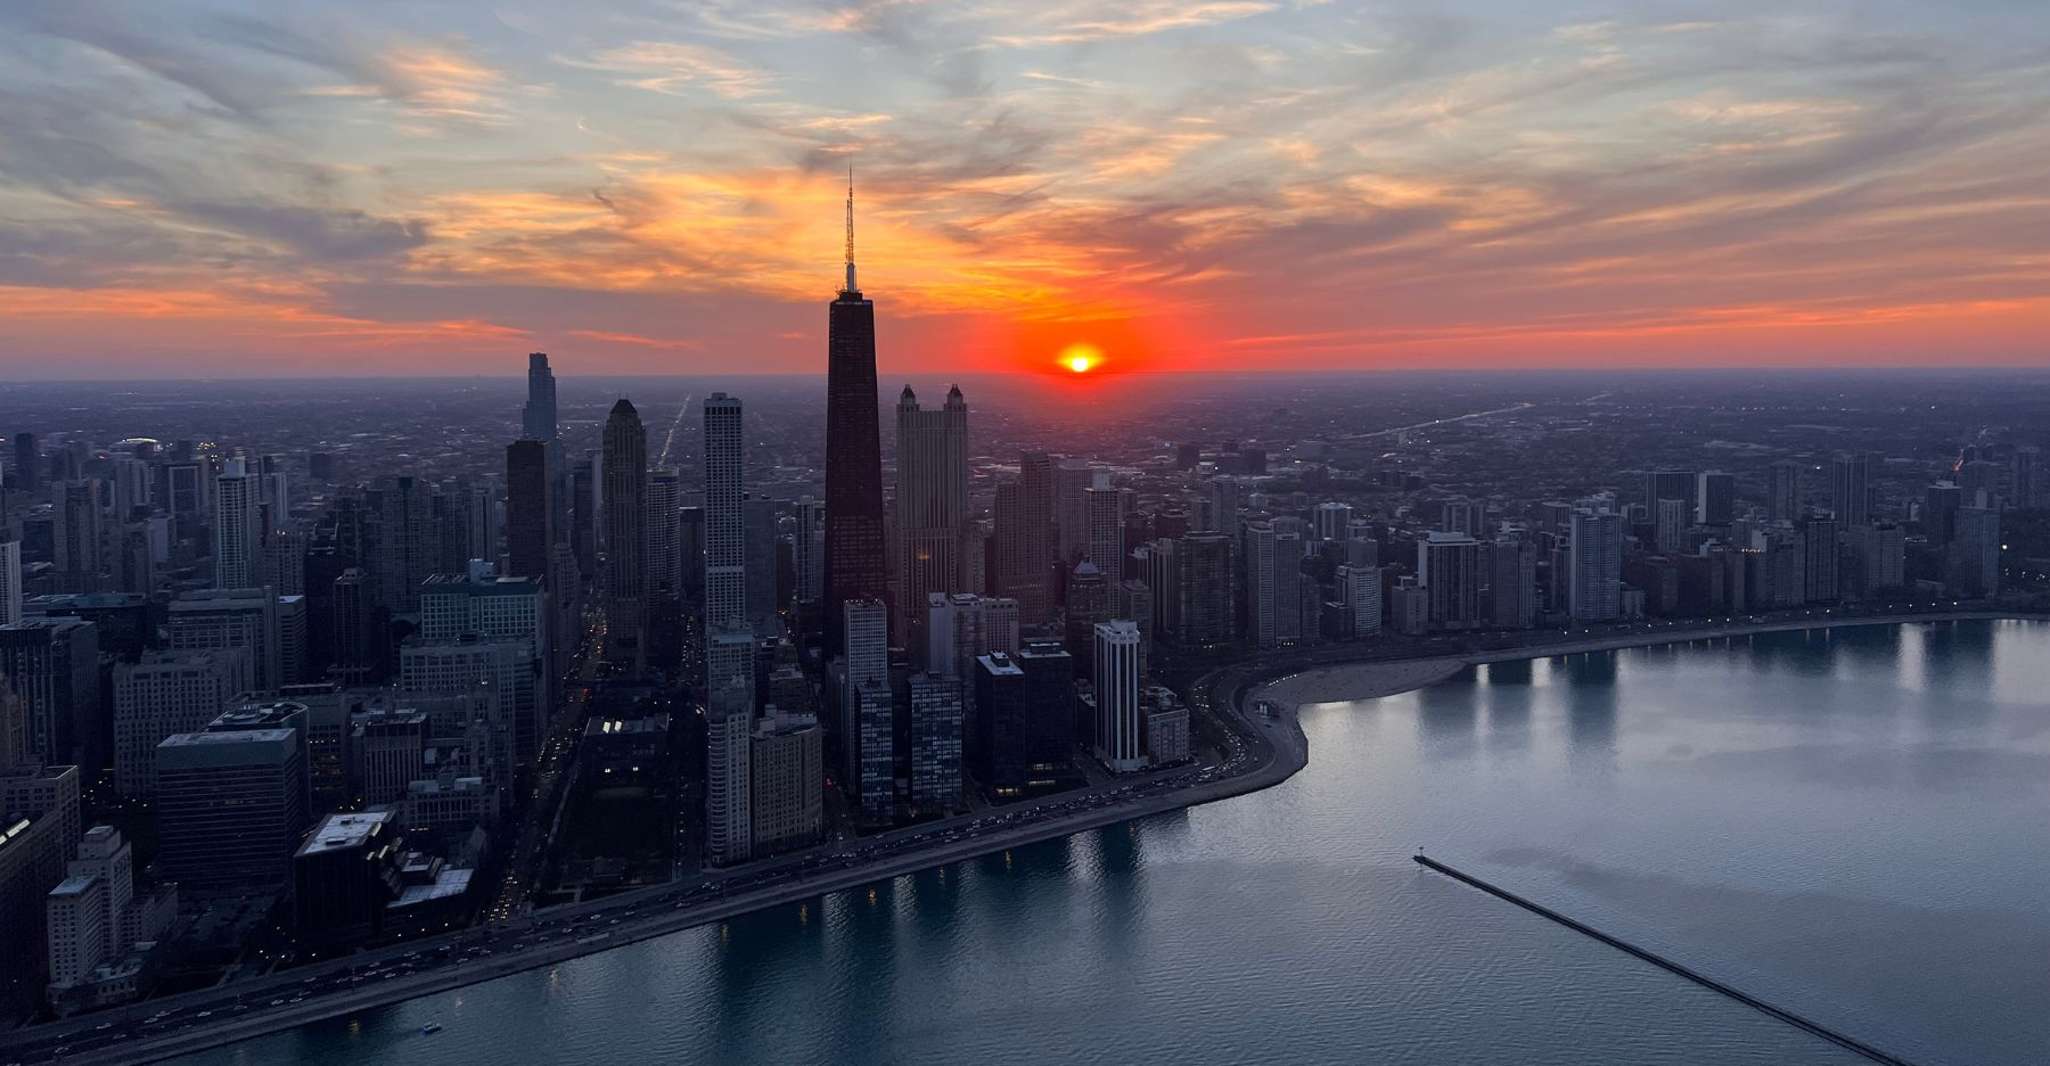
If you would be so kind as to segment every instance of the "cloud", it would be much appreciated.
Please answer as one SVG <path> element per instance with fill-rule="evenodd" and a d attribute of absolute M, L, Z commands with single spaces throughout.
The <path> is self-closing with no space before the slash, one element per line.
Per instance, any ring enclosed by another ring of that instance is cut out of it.
<path fill-rule="evenodd" d="M 677 95 L 691 89 L 703 89 L 725 99 L 742 99 L 767 93 L 771 78 L 716 49 L 693 43 L 673 41 L 635 41 L 621 46 L 605 49 L 580 60 L 564 59 L 565 63 L 620 75 L 619 84 L 658 93 Z"/>

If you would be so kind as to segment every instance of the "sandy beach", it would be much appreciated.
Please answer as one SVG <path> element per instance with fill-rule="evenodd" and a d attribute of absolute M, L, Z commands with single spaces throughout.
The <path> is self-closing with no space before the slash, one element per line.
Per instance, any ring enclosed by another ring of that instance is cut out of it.
<path fill-rule="evenodd" d="M 1255 698 L 1269 699 L 1288 707 L 1369 699 L 1392 695 L 1435 683 L 1452 676 L 1468 664 L 1460 657 L 1441 658 L 1348 664 L 1317 668 L 1276 681 L 1259 690 Z"/>

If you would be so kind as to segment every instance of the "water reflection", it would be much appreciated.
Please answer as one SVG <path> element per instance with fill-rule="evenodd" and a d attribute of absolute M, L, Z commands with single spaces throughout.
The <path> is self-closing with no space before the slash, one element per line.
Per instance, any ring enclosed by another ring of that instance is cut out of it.
<path fill-rule="evenodd" d="M 1417 693 L 1421 729 L 1420 737 L 1425 755 L 1432 759 L 1466 759 L 1475 751 L 1478 727 L 1478 668 L 1469 666 L 1444 681 L 1426 688 Z"/>
<path fill-rule="evenodd" d="M 1585 772 L 1614 770 L 1616 760 L 1616 733 L 1618 658 L 1616 652 L 1580 654 L 1563 658 L 1565 677 L 1572 683 L 1565 691 L 1570 759 L 1575 770 Z"/>

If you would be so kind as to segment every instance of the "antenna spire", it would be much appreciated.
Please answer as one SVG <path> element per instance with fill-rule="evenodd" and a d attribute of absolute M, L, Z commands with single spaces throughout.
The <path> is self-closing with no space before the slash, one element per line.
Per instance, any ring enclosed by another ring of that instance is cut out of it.
<path fill-rule="evenodd" d="M 845 281 L 843 292 L 853 293 L 859 291 L 857 286 L 854 253 L 854 206 L 853 163 L 850 158 L 848 173 L 848 187 L 845 211 Z"/>

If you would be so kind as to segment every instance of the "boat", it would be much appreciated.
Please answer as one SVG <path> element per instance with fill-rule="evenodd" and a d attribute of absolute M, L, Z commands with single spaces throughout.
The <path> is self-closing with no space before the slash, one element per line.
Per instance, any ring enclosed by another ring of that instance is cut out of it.
<path fill-rule="evenodd" d="M 432 1035 L 441 1031 L 443 1027 L 439 1022 L 431 1022 L 424 1025 L 420 1028 L 421 1035 Z"/>

